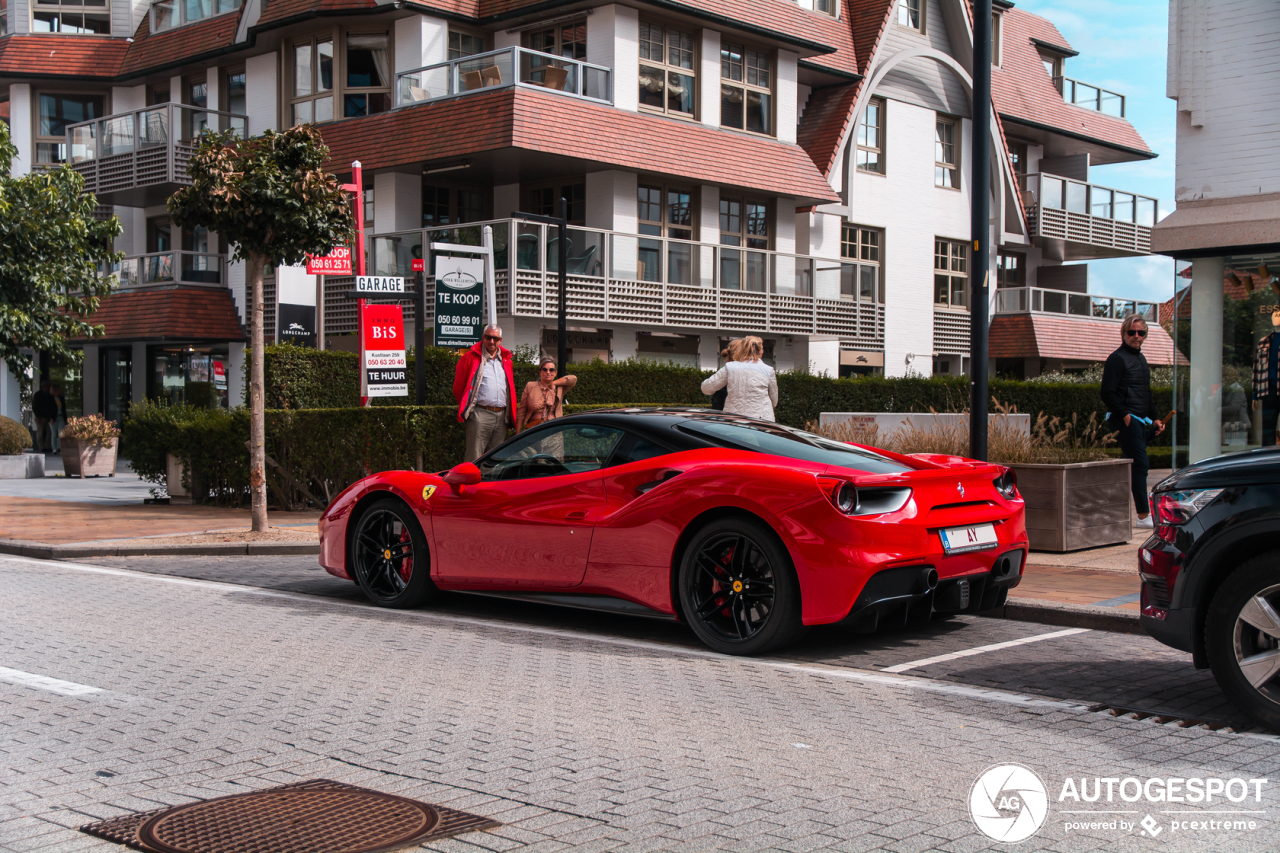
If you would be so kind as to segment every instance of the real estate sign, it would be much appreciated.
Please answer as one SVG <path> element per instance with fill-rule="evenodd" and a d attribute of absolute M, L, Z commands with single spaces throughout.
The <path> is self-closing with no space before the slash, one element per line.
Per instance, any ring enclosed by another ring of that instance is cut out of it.
<path fill-rule="evenodd" d="M 318 257 L 307 255 L 306 272 L 312 275 L 352 275 L 352 258 L 350 248 L 345 246 L 335 246 L 328 255 Z"/>
<path fill-rule="evenodd" d="M 437 256 L 434 263 L 435 281 L 435 345 L 441 347 L 463 348 L 472 346 L 480 340 L 484 324 L 483 302 L 485 266 L 482 258 L 468 257 L 464 258 Z"/>
<path fill-rule="evenodd" d="M 402 308 L 398 305 L 372 304 L 364 308 L 364 356 L 363 360 L 367 384 L 367 396 L 372 397 L 408 396 L 404 325 Z"/>

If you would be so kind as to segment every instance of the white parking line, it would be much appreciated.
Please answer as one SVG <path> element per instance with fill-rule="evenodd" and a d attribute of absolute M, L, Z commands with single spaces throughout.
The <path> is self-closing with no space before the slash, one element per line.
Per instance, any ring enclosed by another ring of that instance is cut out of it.
<path fill-rule="evenodd" d="M 0 667 L 0 681 L 45 690 L 66 696 L 75 697 L 104 692 L 102 688 L 95 687 L 8 668 Z"/>
<path fill-rule="evenodd" d="M 1073 635 L 1087 632 L 1090 629 L 1072 628 L 1023 638 L 975 647 L 968 649 L 913 661 L 885 668 L 882 672 L 898 673 L 924 666 L 1031 643 Z"/>
<path fill-rule="evenodd" d="M 1087 710 L 1086 704 L 986 688 L 981 688 L 917 677 L 900 676 L 839 666 L 787 661 L 774 658 L 747 658 L 720 654 L 713 651 L 651 641 L 630 639 L 581 631 L 538 627 L 484 618 L 435 613 L 429 611 L 378 609 L 366 604 L 329 599 L 307 594 L 277 591 L 220 582 L 188 579 L 91 565 L 0 555 L 0 562 L 21 562 L 46 567 L 196 588 L 226 593 L 236 593 L 358 611 L 368 614 L 372 610 L 387 618 L 406 618 L 591 642 L 646 651 L 759 666 L 831 679 L 853 681 L 1014 705 L 1077 711 Z M 1077 633 L 1083 628 L 1054 634 Z"/>

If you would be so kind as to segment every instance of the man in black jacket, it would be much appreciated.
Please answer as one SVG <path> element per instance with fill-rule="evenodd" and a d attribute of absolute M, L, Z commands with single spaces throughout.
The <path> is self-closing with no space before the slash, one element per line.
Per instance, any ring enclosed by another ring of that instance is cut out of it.
<path fill-rule="evenodd" d="M 1163 431 L 1164 423 L 1158 420 L 1150 387 L 1150 369 L 1141 349 L 1148 332 L 1147 324 L 1141 315 L 1129 315 L 1121 325 L 1122 344 L 1105 362 L 1100 394 L 1107 410 L 1109 428 L 1117 432 L 1123 457 L 1133 460 L 1131 468 L 1131 488 L 1138 516 L 1137 528 L 1152 528 L 1147 483 L 1149 465 L 1146 449 L 1147 429 L 1154 424 L 1156 435 Z"/>
<path fill-rule="evenodd" d="M 57 403 L 50 390 L 51 383 L 47 380 L 42 382 L 39 389 L 32 397 L 32 412 L 37 426 L 36 431 L 36 452 L 45 452 L 52 449 L 51 440 L 51 429 L 58 413 Z"/>

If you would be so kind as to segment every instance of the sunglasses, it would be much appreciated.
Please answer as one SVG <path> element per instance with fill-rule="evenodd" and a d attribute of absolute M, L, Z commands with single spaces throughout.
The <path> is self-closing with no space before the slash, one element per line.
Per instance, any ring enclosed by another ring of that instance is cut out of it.
<path fill-rule="evenodd" d="M 552 366 L 540 368 L 540 372 L 556 372 L 556 367 Z"/>
<path fill-rule="evenodd" d="M 495 342 L 499 342 L 503 339 L 501 336 L 497 336 L 485 335 L 483 340 Z"/>
<path fill-rule="evenodd" d="M 1147 334 L 1147 330 L 1134 330 L 1132 329 L 1127 332 L 1128 336 L 1145 337 Z"/>

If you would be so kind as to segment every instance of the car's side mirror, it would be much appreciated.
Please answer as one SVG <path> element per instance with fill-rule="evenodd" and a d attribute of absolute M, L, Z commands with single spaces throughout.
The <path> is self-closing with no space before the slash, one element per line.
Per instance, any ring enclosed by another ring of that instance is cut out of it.
<path fill-rule="evenodd" d="M 470 462 L 464 462 L 454 467 L 443 476 L 444 481 L 454 487 L 475 485 L 481 482 L 481 473 L 477 466 Z"/>

